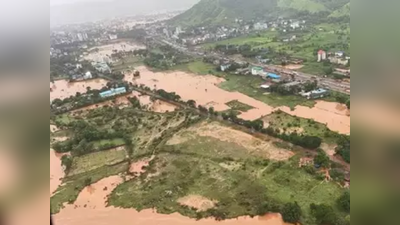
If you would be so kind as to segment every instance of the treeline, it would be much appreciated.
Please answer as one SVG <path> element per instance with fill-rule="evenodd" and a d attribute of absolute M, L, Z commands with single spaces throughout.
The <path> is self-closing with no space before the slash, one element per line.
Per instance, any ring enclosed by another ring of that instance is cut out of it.
<path fill-rule="evenodd" d="M 63 153 L 70 152 L 72 156 L 78 156 L 97 151 L 108 149 L 114 147 L 114 145 L 109 143 L 101 144 L 94 146 L 94 142 L 102 140 L 107 139 L 123 138 L 125 141 L 129 139 L 123 131 L 117 131 L 103 130 L 99 129 L 93 125 L 83 120 L 78 120 L 70 123 L 66 125 L 71 131 L 74 135 L 69 139 L 65 141 L 55 143 L 52 147 L 56 152 Z M 56 123 L 57 126 L 57 120 Z"/>
<path fill-rule="evenodd" d="M 337 154 L 341 155 L 344 160 L 349 163 L 350 163 L 350 135 L 341 135 L 337 143 L 337 146 L 335 150 Z"/>
<path fill-rule="evenodd" d="M 300 92 L 302 91 L 307 92 L 317 89 L 318 85 L 317 81 L 307 81 L 306 83 L 297 85 L 289 86 L 285 86 L 285 83 L 280 83 L 274 84 L 269 87 L 269 91 L 272 93 L 277 93 L 281 95 L 296 95 Z"/>
<path fill-rule="evenodd" d="M 246 44 L 242 45 L 234 45 L 226 44 L 228 45 L 221 44 L 219 44 L 214 47 L 214 50 L 218 51 L 227 55 L 232 55 L 239 54 L 243 56 L 243 57 L 250 58 L 254 57 L 260 54 L 260 51 L 258 50 L 253 50 L 251 46 L 251 45 Z"/>
<path fill-rule="evenodd" d="M 101 90 L 93 89 L 93 90 L 88 87 L 86 93 L 82 93 L 78 92 L 73 96 L 63 99 L 54 99 L 51 103 L 51 109 L 54 114 L 58 114 L 66 112 L 75 109 L 95 104 L 114 99 L 119 96 L 124 95 L 130 91 L 130 84 L 124 81 L 119 81 L 117 82 L 108 82 L 106 86 L 100 89 Z M 119 87 L 125 87 L 128 92 L 105 98 L 100 97 L 100 93 L 108 90 L 112 88 L 116 88 Z"/>
<path fill-rule="evenodd" d="M 176 65 L 187 63 L 193 60 L 192 59 L 191 57 L 167 45 L 157 45 L 153 51 L 150 49 L 147 53 L 144 60 L 144 64 L 152 68 L 160 69 L 163 70 L 167 70 Z"/>

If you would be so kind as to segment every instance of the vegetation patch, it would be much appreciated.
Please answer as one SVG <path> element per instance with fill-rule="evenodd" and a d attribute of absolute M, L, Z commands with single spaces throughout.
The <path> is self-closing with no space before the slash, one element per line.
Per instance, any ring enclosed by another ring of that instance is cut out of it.
<path fill-rule="evenodd" d="M 337 139 L 339 136 L 336 132 L 329 130 L 326 125 L 322 124 L 311 119 L 307 119 L 290 115 L 280 110 L 279 110 L 270 114 L 263 118 L 264 123 L 267 124 L 269 128 L 278 129 L 279 132 L 290 133 L 295 132 L 299 134 L 304 134 L 304 135 L 320 137 L 325 142 L 329 144 L 336 143 Z"/>
<path fill-rule="evenodd" d="M 226 105 L 228 105 L 231 109 L 236 110 L 243 112 L 245 112 L 253 108 L 252 106 L 248 105 L 237 100 L 233 100 L 231 101 L 226 103 Z"/>
<path fill-rule="evenodd" d="M 71 176 L 65 177 L 63 180 L 63 184 L 57 189 L 55 193 L 50 199 L 50 203 L 51 213 L 54 214 L 58 213 L 65 203 L 73 204 L 81 191 L 87 186 L 100 180 L 106 177 L 119 174 L 127 171 L 128 167 L 128 162 L 121 162 L 121 163 L 109 166 L 103 166 L 99 168 L 89 171 Z"/>
<path fill-rule="evenodd" d="M 68 174 L 69 176 L 82 173 L 85 172 L 96 169 L 105 165 L 113 165 L 117 163 L 119 163 L 126 159 L 126 152 L 123 147 L 116 149 L 112 149 L 104 151 L 96 152 L 77 157 L 73 157 L 73 162 L 70 170 Z"/>

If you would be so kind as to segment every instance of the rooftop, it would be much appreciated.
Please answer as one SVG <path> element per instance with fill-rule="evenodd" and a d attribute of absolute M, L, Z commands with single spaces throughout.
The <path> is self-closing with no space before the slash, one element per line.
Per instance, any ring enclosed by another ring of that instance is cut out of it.
<path fill-rule="evenodd" d="M 319 88 L 317 89 L 310 92 L 314 94 L 319 94 L 327 92 L 327 90 L 322 88 Z"/>

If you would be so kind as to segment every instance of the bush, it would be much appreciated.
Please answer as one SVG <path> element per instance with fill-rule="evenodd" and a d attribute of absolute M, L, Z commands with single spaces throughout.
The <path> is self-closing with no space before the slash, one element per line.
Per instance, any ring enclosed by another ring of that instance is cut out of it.
<path fill-rule="evenodd" d="M 345 212 L 351 213 L 350 212 L 350 193 L 349 191 L 345 191 L 337 200 L 337 204 L 339 208 Z"/>
<path fill-rule="evenodd" d="M 285 204 L 281 212 L 283 219 L 285 222 L 294 223 L 299 222 L 302 215 L 302 211 L 300 207 L 297 202 L 293 202 L 295 203 L 289 203 Z"/>

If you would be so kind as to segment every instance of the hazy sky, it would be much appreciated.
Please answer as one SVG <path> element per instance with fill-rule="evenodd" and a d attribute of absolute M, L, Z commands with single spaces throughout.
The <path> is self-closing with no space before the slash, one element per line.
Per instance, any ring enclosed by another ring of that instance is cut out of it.
<path fill-rule="evenodd" d="M 77 23 L 100 20 L 115 17 L 126 16 L 138 14 L 149 13 L 157 11 L 182 9 L 189 8 L 200 0 L 50 0 L 50 25 L 59 25 L 73 23 Z"/>

